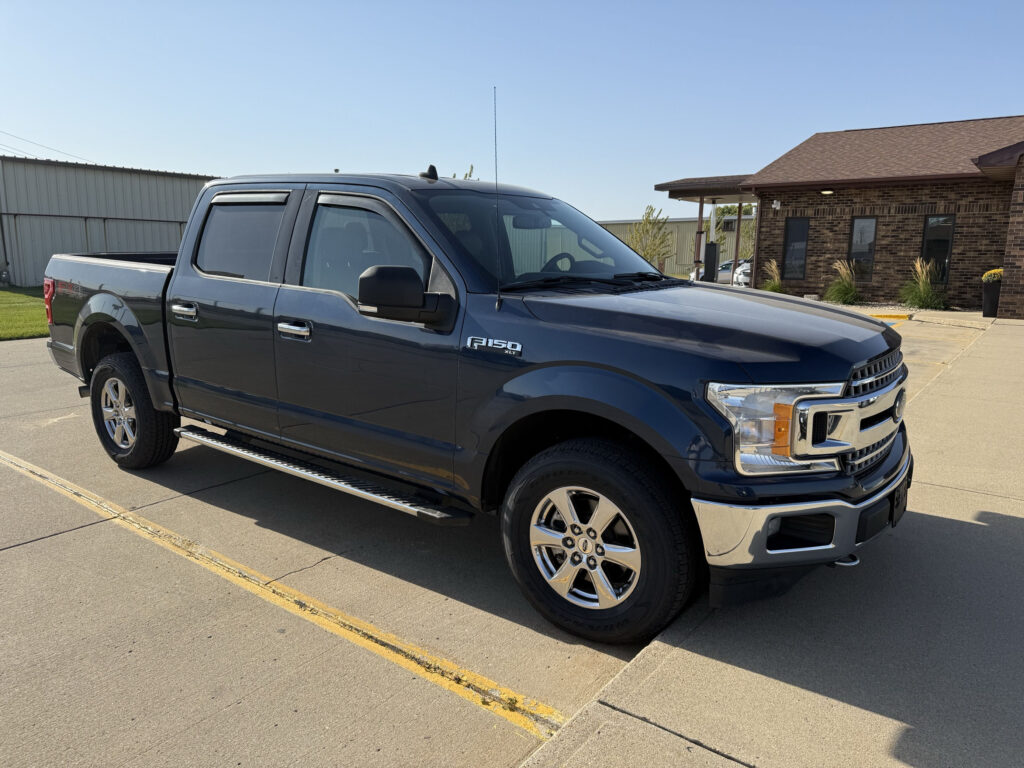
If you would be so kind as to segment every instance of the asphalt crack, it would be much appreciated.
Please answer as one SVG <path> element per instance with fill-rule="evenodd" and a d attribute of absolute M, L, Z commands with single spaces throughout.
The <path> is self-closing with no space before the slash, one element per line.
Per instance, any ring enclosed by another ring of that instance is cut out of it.
<path fill-rule="evenodd" d="M 749 763 L 691 737 L 657 723 L 646 717 L 638 715 L 625 709 L 614 705 L 602 699 L 597 699 L 598 703 L 621 714 L 631 717 L 661 730 L 684 740 L 694 745 L 746 768 L 757 768 L 755 764 Z"/>
<path fill-rule="evenodd" d="M 328 555 L 323 557 L 311 564 L 285 573 L 280 576 L 271 579 L 263 584 L 266 586 L 282 580 L 292 575 L 312 569 L 324 562 L 338 557 L 345 552 L 341 552 Z"/>
<path fill-rule="evenodd" d="M 52 538 L 110 521 L 111 518 L 94 521 L 53 533 L 2 547 L 0 547 L 0 552 L 5 551 Z"/>
<path fill-rule="evenodd" d="M 137 511 L 148 507 L 183 498 L 193 498 L 197 495 L 206 491 L 219 488 L 234 483 L 239 482 L 266 474 L 274 470 L 264 469 L 239 477 L 217 483 L 197 489 L 181 493 L 129 508 L 132 511 Z"/>

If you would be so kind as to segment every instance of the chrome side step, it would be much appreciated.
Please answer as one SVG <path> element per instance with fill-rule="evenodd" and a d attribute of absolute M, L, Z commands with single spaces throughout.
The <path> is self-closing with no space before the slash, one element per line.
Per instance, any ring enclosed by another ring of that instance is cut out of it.
<path fill-rule="evenodd" d="M 469 513 L 454 509 L 439 507 L 414 498 L 394 493 L 375 486 L 363 480 L 343 475 L 324 468 L 261 448 L 256 448 L 226 436 L 209 432 L 200 428 L 190 426 L 175 429 L 175 433 L 182 439 L 188 440 L 243 459 L 321 484 L 332 489 L 400 511 L 439 525 L 467 525 L 472 517 Z"/>

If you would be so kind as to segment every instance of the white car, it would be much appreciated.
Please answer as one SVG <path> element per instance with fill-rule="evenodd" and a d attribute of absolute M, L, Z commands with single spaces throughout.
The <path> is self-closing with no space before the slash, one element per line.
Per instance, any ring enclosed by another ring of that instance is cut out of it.
<path fill-rule="evenodd" d="M 749 260 L 742 263 L 738 266 L 733 279 L 732 284 L 736 286 L 749 287 L 751 286 L 751 275 L 752 265 Z"/>
<path fill-rule="evenodd" d="M 716 278 L 717 283 L 729 284 L 732 277 L 732 259 L 720 264 Z M 691 280 L 696 281 L 700 279 L 704 273 L 703 265 L 691 271 L 690 276 Z M 744 265 L 749 265 L 749 259 L 743 259 L 739 261 L 737 268 L 737 273 L 742 269 Z"/>

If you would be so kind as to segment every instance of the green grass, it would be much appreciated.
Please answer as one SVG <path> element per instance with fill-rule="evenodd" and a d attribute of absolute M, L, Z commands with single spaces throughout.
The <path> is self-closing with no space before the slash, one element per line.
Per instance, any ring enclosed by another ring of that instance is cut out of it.
<path fill-rule="evenodd" d="M 6 340 L 44 337 L 49 335 L 42 295 L 42 287 L 32 288 L 9 288 L 0 288 L 0 341 Z"/>

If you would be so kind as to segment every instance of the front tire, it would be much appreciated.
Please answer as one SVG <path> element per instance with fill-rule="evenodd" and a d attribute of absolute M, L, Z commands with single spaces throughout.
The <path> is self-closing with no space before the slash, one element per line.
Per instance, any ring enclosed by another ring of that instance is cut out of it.
<path fill-rule="evenodd" d="M 620 444 L 594 439 L 575 439 L 547 449 L 526 463 L 511 482 L 500 514 L 505 554 L 514 576 L 530 603 L 552 623 L 588 639 L 611 643 L 647 641 L 677 615 L 696 590 L 700 554 L 696 526 L 685 500 L 674 498 L 666 483 Z"/>
<path fill-rule="evenodd" d="M 181 422 L 177 415 L 155 410 L 140 367 L 132 353 L 118 353 L 103 358 L 94 369 L 90 385 L 91 407 L 95 430 L 104 449 L 118 465 L 130 469 L 141 469 L 159 464 L 169 459 L 177 447 L 178 437 L 173 431 Z"/>

